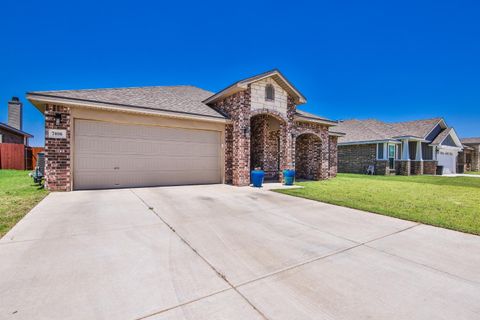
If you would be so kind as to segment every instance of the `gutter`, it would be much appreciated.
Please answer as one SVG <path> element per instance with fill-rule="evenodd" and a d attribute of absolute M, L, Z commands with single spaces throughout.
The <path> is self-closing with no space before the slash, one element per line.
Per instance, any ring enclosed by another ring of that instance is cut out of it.
<path fill-rule="evenodd" d="M 387 139 L 385 140 L 380 140 L 362 141 L 346 142 L 340 143 L 339 141 L 338 145 L 357 145 L 368 144 L 387 143 L 401 144 L 403 142 L 396 140 Z"/>

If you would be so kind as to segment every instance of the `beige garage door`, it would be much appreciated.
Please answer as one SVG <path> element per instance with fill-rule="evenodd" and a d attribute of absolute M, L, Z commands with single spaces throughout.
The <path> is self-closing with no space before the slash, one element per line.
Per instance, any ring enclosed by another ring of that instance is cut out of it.
<path fill-rule="evenodd" d="M 105 122 L 81 120 L 75 120 L 74 160 L 74 189 L 114 188 L 171 185 L 221 183 L 221 165 L 220 161 L 221 139 L 220 132 L 214 131 L 121 124 Z"/>

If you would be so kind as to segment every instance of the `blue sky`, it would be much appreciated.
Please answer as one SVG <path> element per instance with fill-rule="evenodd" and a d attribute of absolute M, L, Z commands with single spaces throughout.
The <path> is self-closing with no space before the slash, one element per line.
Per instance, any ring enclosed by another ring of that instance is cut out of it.
<path fill-rule="evenodd" d="M 397 121 L 442 116 L 463 136 L 480 136 L 480 1 L 474 1 L 260 1 L 141 1 L 7 1 L 0 3 L 0 121 L 5 122 L 7 117 L 7 101 L 13 96 L 19 96 L 25 102 L 24 129 L 36 136 L 31 145 L 43 145 L 43 117 L 25 98 L 26 91 L 134 86 L 192 84 L 211 91 L 216 91 L 239 79 L 278 67 L 308 99 L 308 103 L 300 108 L 335 119 L 361 118 L 375 118 L 387 121 Z"/>

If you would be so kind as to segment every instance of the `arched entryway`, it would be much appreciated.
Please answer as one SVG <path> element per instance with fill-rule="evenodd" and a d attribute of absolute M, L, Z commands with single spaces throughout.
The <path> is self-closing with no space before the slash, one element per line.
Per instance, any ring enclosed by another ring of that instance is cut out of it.
<path fill-rule="evenodd" d="M 261 168 L 265 173 L 265 179 L 270 180 L 275 180 L 279 179 L 279 175 L 281 163 L 281 140 L 282 125 L 284 122 L 281 118 L 268 114 L 258 114 L 251 117 L 250 124 L 250 167 L 252 171 L 256 168 Z"/>
<path fill-rule="evenodd" d="M 322 140 L 315 134 L 309 133 L 305 133 L 297 136 L 295 143 L 295 163 L 296 177 L 297 179 L 320 180 L 321 176 L 322 148 Z"/>

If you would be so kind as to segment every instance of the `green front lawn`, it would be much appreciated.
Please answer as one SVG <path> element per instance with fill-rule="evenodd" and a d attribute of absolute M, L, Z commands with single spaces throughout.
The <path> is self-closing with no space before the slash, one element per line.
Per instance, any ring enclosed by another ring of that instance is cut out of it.
<path fill-rule="evenodd" d="M 476 171 L 468 171 L 464 173 L 467 173 L 465 174 L 480 175 L 480 172 Z"/>
<path fill-rule="evenodd" d="M 325 181 L 305 182 L 299 182 L 297 184 L 305 187 L 301 189 L 284 189 L 275 191 L 282 193 L 376 213 L 451 229 L 480 235 L 480 179 L 465 177 L 407 176 L 371 176 L 351 174 L 339 174 L 337 178 Z"/>
<path fill-rule="evenodd" d="M 27 213 L 41 200 L 48 194 L 48 192 L 34 183 L 32 179 L 28 175 L 29 171 L 7 170 L 0 170 L 0 238 L 4 235 Z"/>

